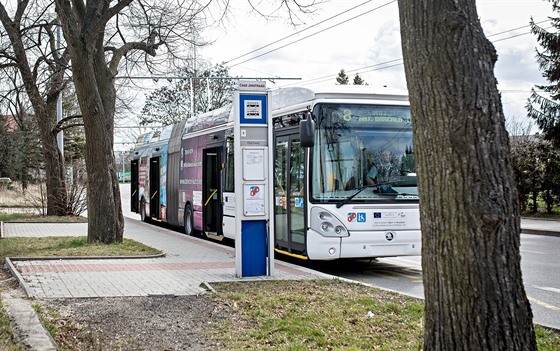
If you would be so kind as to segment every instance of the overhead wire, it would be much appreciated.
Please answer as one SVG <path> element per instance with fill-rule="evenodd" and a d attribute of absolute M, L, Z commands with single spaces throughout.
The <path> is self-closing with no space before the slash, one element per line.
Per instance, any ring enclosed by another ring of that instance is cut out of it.
<path fill-rule="evenodd" d="M 403 64 L 401 61 L 401 63 L 389 65 L 388 64 L 401 60 L 402 62 L 403 58 L 400 58 L 391 60 L 376 64 L 370 65 L 347 71 L 347 73 L 351 73 L 355 72 L 358 74 L 371 72 L 390 68 L 398 66 Z M 301 85 L 307 85 L 319 83 L 332 79 L 338 75 L 336 74 L 330 75 L 303 81 L 300 81 L 296 84 Z M 529 27 L 531 25 L 527 25 L 496 33 L 494 33 L 487 36 L 488 38 L 500 35 Z M 497 42 L 511 39 L 522 36 L 532 34 L 529 32 L 510 36 L 492 41 L 493 43 Z M 535 24 L 540 24 L 549 21 L 544 19 L 543 21 L 535 22 Z M 382 67 L 366 70 L 367 68 L 382 66 Z M 283 86 L 290 86 L 296 83 L 290 83 Z M 551 28 L 550 26 L 545 29 Z M 383 66 L 384 65 L 388 65 L 389 66 Z"/>
<path fill-rule="evenodd" d="M 337 14 L 323 20 L 317 23 L 303 29 L 299 31 L 283 37 L 263 46 L 241 55 L 231 59 L 224 62 L 226 64 L 228 63 L 249 55 L 256 52 L 271 46 L 282 41 L 302 33 L 322 24 L 342 15 L 361 7 L 374 0 L 368 0 L 364 2 Z"/>
<path fill-rule="evenodd" d="M 316 32 L 288 43 L 281 46 L 265 52 L 235 64 L 228 66 L 231 68 L 263 56 L 291 45 L 331 29 L 363 16 L 377 10 L 390 4 L 396 2 L 396 0 L 393 0 L 367 11 L 355 16 L 348 19 L 343 22 L 340 22 Z M 258 51 L 258 49 L 253 51 Z M 241 57 L 246 56 L 242 55 Z"/>
<path fill-rule="evenodd" d="M 231 68 L 253 60 L 286 47 L 304 40 L 351 21 L 391 4 L 397 1 L 393 0 L 355 16 L 348 19 L 343 22 L 340 22 L 316 32 L 273 49 L 247 59 L 229 66 Z M 315 27 L 356 9 L 372 1 L 368 0 L 344 11 L 336 15 L 330 17 L 313 25 L 303 29 L 302 30 L 279 39 L 244 54 L 231 59 L 225 62 L 226 64 L 271 46 L 275 44 L 295 36 Z M 402 65 L 402 62 L 400 63 L 364 71 L 364 69 L 386 65 L 404 58 L 400 58 L 347 71 L 349 73 L 356 72 L 357 74 L 370 72 L 389 68 Z M 319 83 L 331 79 L 334 75 L 325 76 L 297 83 L 300 85 L 305 85 Z M 527 25 L 496 33 L 486 36 L 489 38 L 529 27 Z M 508 37 L 495 40 L 492 42 L 497 42 L 514 38 L 521 36 L 531 34 L 528 32 Z M 545 20 L 534 23 L 537 24 L 546 22 L 549 20 Z M 288 84 L 284 86 L 289 86 L 294 84 Z"/>

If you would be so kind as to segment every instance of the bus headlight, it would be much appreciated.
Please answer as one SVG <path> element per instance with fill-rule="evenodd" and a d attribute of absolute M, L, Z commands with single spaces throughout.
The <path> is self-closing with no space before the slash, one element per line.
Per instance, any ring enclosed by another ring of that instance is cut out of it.
<path fill-rule="evenodd" d="M 348 231 L 341 221 L 340 221 L 334 216 L 329 212 L 319 207 L 313 207 L 311 210 L 310 223 L 310 227 L 324 236 L 331 237 L 345 237 L 349 236 Z"/>

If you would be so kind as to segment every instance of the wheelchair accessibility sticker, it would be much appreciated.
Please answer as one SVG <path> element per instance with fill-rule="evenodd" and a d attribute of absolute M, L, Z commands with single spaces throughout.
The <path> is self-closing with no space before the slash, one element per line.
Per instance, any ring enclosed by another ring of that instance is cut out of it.
<path fill-rule="evenodd" d="M 364 212 L 359 212 L 357 213 L 353 212 L 349 212 L 347 215 L 348 222 L 366 222 L 366 213 Z"/>

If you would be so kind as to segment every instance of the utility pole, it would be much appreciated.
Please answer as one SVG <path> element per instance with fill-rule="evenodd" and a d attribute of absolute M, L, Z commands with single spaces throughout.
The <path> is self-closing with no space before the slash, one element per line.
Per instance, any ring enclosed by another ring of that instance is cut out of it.
<path fill-rule="evenodd" d="M 63 159 L 64 159 L 64 141 L 63 136 L 64 134 L 62 130 L 60 130 L 57 135 L 57 144 Z M 57 102 L 57 109 L 56 107 L 57 115 L 57 123 L 59 123 L 62 119 L 62 90 L 59 94 Z M 56 37 L 56 42 L 57 50 L 60 50 L 61 44 L 61 26 L 59 25 L 57 26 Z"/>

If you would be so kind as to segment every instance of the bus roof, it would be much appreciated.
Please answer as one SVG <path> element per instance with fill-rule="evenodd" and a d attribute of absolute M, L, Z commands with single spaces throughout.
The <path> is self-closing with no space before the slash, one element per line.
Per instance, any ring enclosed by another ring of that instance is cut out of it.
<path fill-rule="evenodd" d="M 370 86 L 356 85 L 326 85 L 314 87 L 298 87 L 280 88 L 272 91 L 271 108 L 273 110 L 281 109 L 286 107 L 305 103 L 313 100 L 322 99 L 351 99 L 358 100 L 362 99 L 375 100 L 383 100 L 408 101 L 408 95 L 407 91 L 402 89 L 382 88 L 374 88 Z"/>
<path fill-rule="evenodd" d="M 187 119 L 183 131 L 185 133 L 187 133 L 209 128 L 229 122 L 233 122 L 233 118 L 232 111 L 233 105 L 230 103 L 220 108 L 201 114 L 193 116 Z"/>

